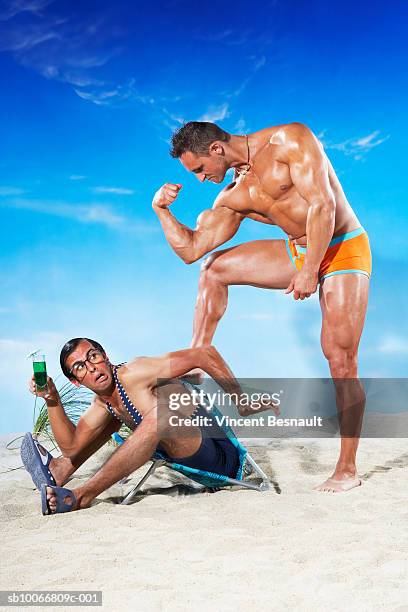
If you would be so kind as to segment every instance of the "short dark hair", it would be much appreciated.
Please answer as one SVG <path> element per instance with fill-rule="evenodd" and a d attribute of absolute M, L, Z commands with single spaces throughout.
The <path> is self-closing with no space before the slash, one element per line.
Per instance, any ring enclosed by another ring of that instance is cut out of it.
<path fill-rule="evenodd" d="M 94 348 L 100 350 L 102 353 L 107 354 L 101 344 L 91 339 L 82 337 L 72 339 L 65 343 L 60 353 L 60 365 L 63 373 L 67 378 L 72 379 L 71 371 L 66 367 L 66 361 L 68 357 L 77 347 L 82 341 L 86 341 L 90 343 Z"/>
<path fill-rule="evenodd" d="M 184 124 L 182 127 L 175 131 L 171 139 L 172 147 L 169 154 L 174 158 L 179 158 L 183 153 L 190 151 L 199 155 L 209 155 L 209 147 L 213 142 L 218 140 L 224 142 L 228 142 L 232 138 L 230 134 L 222 129 L 214 123 L 193 121 Z"/>

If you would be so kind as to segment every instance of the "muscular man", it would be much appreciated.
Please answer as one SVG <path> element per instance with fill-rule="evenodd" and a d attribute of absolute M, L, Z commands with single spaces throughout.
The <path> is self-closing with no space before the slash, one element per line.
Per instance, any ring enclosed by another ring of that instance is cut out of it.
<path fill-rule="evenodd" d="M 366 396 L 357 377 L 357 355 L 367 307 L 371 260 L 368 237 L 347 200 L 336 174 L 319 141 L 305 125 L 295 123 L 267 128 L 246 136 L 231 135 L 214 124 L 205 122 L 189 122 L 173 134 L 171 155 L 179 159 L 185 168 L 195 174 L 200 182 L 222 183 L 228 169 L 234 169 L 234 179 L 220 192 L 211 209 L 201 212 L 194 230 L 183 225 L 168 210 L 181 188 L 181 184 L 165 184 L 155 194 L 153 204 L 169 244 L 184 263 L 192 263 L 233 237 L 245 217 L 281 228 L 289 236 L 287 240 L 257 240 L 213 253 L 202 265 L 195 314 L 192 347 L 210 345 L 217 326 L 226 309 L 229 285 L 251 285 L 263 288 L 284 289 L 298 300 L 308 298 L 319 288 L 322 317 L 321 346 L 336 385 L 337 404 L 342 437 L 340 455 L 334 473 L 318 489 L 324 491 L 345 491 L 361 484 L 356 472 L 356 455 Z"/>
<path fill-rule="evenodd" d="M 47 388 L 43 391 L 36 390 L 34 378 L 29 382 L 31 392 L 45 399 L 54 436 L 63 456 L 55 459 L 28 433 L 25 437 L 21 449 L 22 460 L 42 494 L 43 514 L 76 510 L 88 507 L 96 496 L 137 469 L 150 459 L 157 448 L 169 460 L 176 460 L 186 466 L 213 472 L 235 478 L 239 467 L 239 456 L 236 448 L 229 440 L 203 436 L 200 427 L 177 426 L 177 435 L 170 429 L 167 397 L 172 393 L 186 393 L 185 387 L 176 378 L 198 367 L 205 371 L 229 393 L 237 393 L 239 398 L 242 392 L 230 369 L 213 346 L 181 350 L 158 357 L 139 357 L 119 367 L 111 364 L 102 346 L 94 340 L 77 338 L 65 343 L 60 355 L 61 369 L 75 386 L 83 385 L 95 393 L 95 398 L 76 426 L 68 419 L 52 379 L 48 378 Z M 113 454 L 103 467 L 85 484 L 72 490 L 60 488 L 84 461 L 109 440 L 111 434 L 119 429 L 123 422 L 135 431 Z M 192 404 L 185 407 L 185 400 L 180 409 L 181 413 L 190 416 L 196 407 Z M 159 396 L 157 392 L 158 379 L 169 379 L 162 387 Z M 158 412 L 158 402 L 162 409 Z"/>

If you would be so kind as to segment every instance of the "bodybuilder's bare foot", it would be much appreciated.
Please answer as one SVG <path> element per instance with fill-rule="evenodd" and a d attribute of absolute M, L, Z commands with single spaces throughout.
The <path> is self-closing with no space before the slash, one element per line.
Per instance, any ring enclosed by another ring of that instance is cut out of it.
<path fill-rule="evenodd" d="M 351 490 L 353 488 L 360 486 L 362 483 L 358 476 L 353 478 L 349 478 L 339 479 L 329 478 L 320 485 L 316 486 L 314 490 L 333 493 L 344 492 Z"/>
<path fill-rule="evenodd" d="M 345 492 L 350 490 L 353 488 L 360 486 L 362 482 L 356 473 L 352 474 L 348 473 L 343 473 L 335 472 L 333 476 L 324 481 L 321 485 L 314 487 L 314 490 L 325 492 L 334 493 Z"/>

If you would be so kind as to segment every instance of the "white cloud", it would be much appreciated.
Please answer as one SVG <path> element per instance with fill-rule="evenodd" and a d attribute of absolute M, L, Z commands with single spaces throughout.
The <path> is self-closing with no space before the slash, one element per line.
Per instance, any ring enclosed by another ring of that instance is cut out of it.
<path fill-rule="evenodd" d="M 401 337 L 393 335 L 386 335 L 382 340 L 377 350 L 383 353 L 394 354 L 399 354 L 399 355 L 408 353 L 408 338 Z"/>
<path fill-rule="evenodd" d="M 23 189 L 14 187 L 4 186 L 0 186 L 0 196 L 14 196 L 21 195 L 26 192 Z"/>
<path fill-rule="evenodd" d="M 55 1 L 53 0 L 12 0 L 5 3 L 7 7 L 4 11 L 0 13 L 0 21 L 5 21 L 12 18 L 18 14 L 25 12 L 32 13 L 38 15 L 40 14 L 42 9 Z"/>
<path fill-rule="evenodd" d="M 264 56 L 257 57 L 253 56 L 254 57 L 250 58 L 254 60 L 254 64 L 253 68 L 255 72 L 256 72 L 266 64 L 266 57 Z"/>
<path fill-rule="evenodd" d="M 0 51 L 10 51 L 17 63 L 36 71 L 44 77 L 69 84 L 75 88 L 103 88 L 81 94 L 81 89 L 76 89 L 76 93 L 81 97 L 97 104 L 106 104 L 109 99 L 118 97 L 122 98 L 128 95 L 126 89 L 129 83 L 123 86 L 109 85 L 89 74 L 93 69 L 102 67 L 114 56 L 122 50 L 118 45 L 107 53 L 101 46 L 101 40 L 106 38 L 106 33 L 100 31 L 107 18 L 102 17 L 97 21 L 92 17 L 87 17 L 73 21 L 71 18 L 58 17 L 42 12 L 53 0 L 12 0 L 0 14 Z M 21 12 L 32 13 L 23 21 L 10 19 Z M 111 39 L 119 34 L 111 34 Z"/>
<path fill-rule="evenodd" d="M 18 209 L 28 210 L 39 213 L 72 219 L 81 223 L 100 224 L 116 230 L 130 231 L 133 233 L 146 233 L 158 231 L 157 226 L 141 221 L 132 219 L 113 211 L 110 206 L 103 203 L 74 204 L 65 202 L 30 200 L 19 198 L 1 204 Z"/>
<path fill-rule="evenodd" d="M 43 76 L 48 76 L 51 78 L 58 78 L 62 81 L 76 87 L 91 87 L 89 86 L 97 87 L 95 86 L 101 87 L 107 84 L 103 81 L 95 79 L 83 74 L 74 73 L 70 71 L 64 73 L 60 75 L 57 69 L 51 66 L 45 68 L 43 72 Z"/>
<path fill-rule="evenodd" d="M 86 69 L 96 67 L 100 67 L 104 65 L 111 59 L 112 55 L 110 54 L 103 56 L 97 56 L 97 55 L 85 57 L 71 58 L 68 63 L 72 66 L 76 68 L 81 68 Z"/>
<path fill-rule="evenodd" d="M 247 128 L 246 127 L 246 120 L 241 117 L 236 123 L 234 127 L 234 131 L 235 130 L 242 133 L 246 132 Z"/>
<path fill-rule="evenodd" d="M 154 105 L 156 101 L 152 96 L 142 95 L 135 89 L 135 81 L 132 77 L 122 84 L 118 84 L 106 90 L 106 83 L 102 81 L 99 84 L 95 81 L 98 86 L 86 91 L 74 87 L 75 93 L 81 98 L 100 106 L 110 106 L 113 104 L 120 103 L 124 101 L 140 103 L 144 105 Z M 67 81 L 65 76 L 63 80 Z M 101 88 L 102 84 L 105 88 Z"/>
<path fill-rule="evenodd" d="M 111 98 L 118 96 L 118 90 L 103 92 L 104 91 L 98 92 L 87 92 L 80 90 L 74 88 L 75 93 L 81 98 L 87 101 L 92 102 L 97 105 L 109 105 Z"/>
<path fill-rule="evenodd" d="M 27 52 L 29 52 L 39 45 L 51 40 L 58 38 L 58 34 L 53 30 L 51 26 L 45 29 L 40 25 L 27 25 L 23 32 L 12 28 L 8 29 L 3 28 L 0 32 L 0 51 L 11 51 L 17 53 L 21 58 Z"/>
<path fill-rule="evenodd" d="M 171 128 L 170 129 L 174 130 L 186 122 L 185 118 L 183 116 L 177 115 L 168 111 L 165 107 L 162 107 L 162 112 L 170 118 L 174 123 L 170 124 L 165 119 L 166 125 Z"/>
<path fill-rule="evenodd" d="M 87 178 L 85 175 L 76 175 L 74 174 L 69 176 L 69 179 L 73 181 L 79 181 L 83 180 Z"/>
<path fill-rule="evenodd" d="M 233 29 L 227 29 L 217 33 L 202 34 L 200 31 L 200 35 L 197 36 L 198 39 L 203 40 L 207 42 L 219 42 L 229 38 L 233 33 Z"/>
<path fill-rule="evenodd" d="M 264 55 L 260 56 L 252 56 L 249 58 L 253 63 L 251 73 L 243 79 L 239 85 L 231 92 L 227 93 L 226 94 L 228 98 L 232 98 L 237 97 L 241 95 L 253 78 L 256 73 L 266 64 L 266 59 Z"/>
<path fill-rule="evenodd" d="M 202 31 L 196 34 L 196 38 L 207 43 L 212 43 L 223 44 L 229 46 L 243 46 L 252 40 L 252 32 L 249 30 L 240 31 L 237 35 L 237 30 L 233 29 L 227 29 L 220 32 L 211 33 L 207 33 L 203 34 Z"/>
<path fill-rule="evenodd" d="M 78 205 L 62 202 L 48 202 L 33 200 L 27 200 L 19 199 L 13 201 L 13 207 L 16 208 L 29 210 L 41 213 L 64 217 L 71 218 L 83 223 L 98 223 L 112 227 L 116 227 L 124 223 L 125 218 L 115 213 L 108 207 L 102 204 L 96 203 L 82 205 Z"/>
<path fill-rule="evenodd" d="M 227 94 L 226 94 L 228 98 L 238 97 L 246 88 L 250 81 L 251 81 L 252 75 L 251 76 L 244 78 L 240 84 L 231 92 Z"/>
<path fill-rule="evenodd" d="M 128 188 L 118 187 L 99 186 L 97 187 L 92 188 L 93 193 L 108 193 L 120 195 L 132 195 L 136 192 L 133 190 Z"/>
<path fill-rule="evenodd" d="M 361 137 L 348 139 L 339 143 L 334 143 L 329 141 L 325 141 L 324 137 L 326 130 L 324 130 L 317 135 L 322 141 L 323 144 L 326 149 L 338 150 L 342 152 L 347 156 L 352 156 L 357 160 L 362 159 L 366 153 L 385 142 L 390 138 L 389 134 L 379 137 L 381 131 L 377 130 L 365 136 Z"/>
<path fill-rule="evenodd" d="M 43 68 L 41 72 L 44 77 L 49 78 L 51 79 L 56 78 L 59 76 L 59 69 L 52 65 L 48 65 Z"/>
<path fill-rule="evenodd" d="M 94 70 L 102 67 L 122 51 L 122 47 L 110 45 L 111 49 L 106 53 L 106 44 L 102 47 L 101 42 L 111 38 L 110 43 L 125 33 L 114 28 L 108 23 L 106 15 L 101 15 L 96 21 L 94 15 L 79 18 L 74 21 L 70 17 L 56 16 L 43 11 L 53 0 L 12 0 L 8 2 L 0 1 L 0 51 L 9 51 L 17 63 L 37 72 L 46 79 L 59 81 L 72 87 L 74 92 L 82 99 L 98 106 L 119 106 L 126 102 L 130 104 L 135 103 L 152 106 L 157 102 L 152 96 L 141 93 L 135 88 L 135 79 L 131 78 L 121 83 L 94 78 Z M 23 12 L 30 13 L 24 21 L 11 19 L 15 15 Z M 7 8 L 1 12 L 1 8 L 5 3 Z M 166 99 L 162 97 L 161 104 Z"/>
<path fill-rule="evenodd" d="M 367 150 L 376 146 L 377 146 L 387 140 L 389 136 L 375 140 L 377 136 L 378 136 L 380 132 L 378 130 L 370 134 L 355 141 L 354 145 L 363 149 L 363 150 Z"/>
<path fill-rule="evenodd" d="M 82 220 L 86 223 L 98 223 L 112 227 L 122 226 L 126 220 L 123 216 L 116 214 L 106 206 L 97 204 L 86 206 L 81 206 L 80 208 L 79 215 L 75 215 L 75 218 L 80 221 Z M 71 214 L 71 211 L 66 210 Z"/>
<path fill-rule="evenodd" d="M 199 119 L 199 121 L 213 122 L 218 120 L 222 120 L 229 116 L 229 105 L 226 103 L 218 106 L 211 105 L 203 115 Z"/>

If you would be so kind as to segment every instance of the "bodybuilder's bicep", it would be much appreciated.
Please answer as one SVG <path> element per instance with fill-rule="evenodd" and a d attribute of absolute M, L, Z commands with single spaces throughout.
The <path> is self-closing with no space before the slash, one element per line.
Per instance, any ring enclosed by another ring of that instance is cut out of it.
<path fill-rule="evenodd" d="M 231 239 L 237 231 L 242 221 L 242 215 L 225 207 L 219 207 L 203 211 L 198 218 L 196 227 L 193 235 L 194 257 L 196 260 Z"/>

